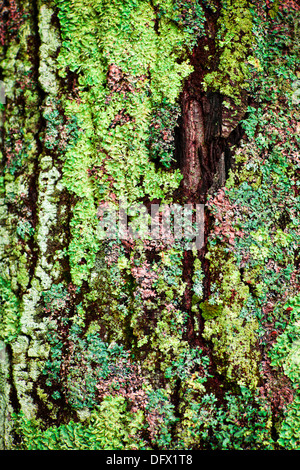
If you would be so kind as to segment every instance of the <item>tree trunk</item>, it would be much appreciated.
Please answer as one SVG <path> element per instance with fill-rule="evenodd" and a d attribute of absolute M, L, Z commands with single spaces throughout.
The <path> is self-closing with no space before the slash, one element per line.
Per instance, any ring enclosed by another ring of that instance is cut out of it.
<path fill-rule="evenodd" d="M 284 2 L 273 2 L 271 10 L 257 1 L 257 13 L 253 13 L 247 1 L 167 1 L 5 0 L 0 8 L 0 78 L 6 92 L 1 104 L 0 255 L 0 449 L 226 449 L 279 448 L 286 435 L 278 429 L 287 415 L 286 406 L 296 394 L 293 373 L 281 370 L 284 346 L 273 349 L 272 365 L 268 354 L 278 335 L 284 343 L 283 318 L 289 324 L 288 312 L 298 311 L 297 227 L 290 197 L 298 201 L 296 144 L 293 139 L 281 152 L 291 155 L 289 163 L 277 163 L 284 173 L 281 180 L 276 175 L 276 147 L 284 130 L 271 120 L 273 106 L 293 130 L 298 115 L 284 101 L 295 76 L 297 24 L 290 13 L 284 18 Z M 108 212 L 118 214 L 120 200 L 128 202 L 128 222 L 141 228 L 134 204 L 143 204 L 149 217 L 154 204 L 171 209 L 175 203 L 183 208 L 204 205 L 204 246 L 192 250 L 171 230 L 154 237 L 104 237 L 99 227 Z M 285 89 L 272 68 L 271 42 L 282 27 L 290 41 L 276 53 L 287 80 Z M 265 207 L 271 207 L 273 184 L 285 193 L 286 210 L 277 208 L 264 216 L 250 201 L 267 200 Z M 272 98 L 268 100 L 263 73 L 272 74 Z M 264 48 L 252 34 L 255 29 L 266 32 Z M 268 217 L 271 239 L 261 226 L 261 217 Z M 290 12 L 296 15 L 300 8 L 290 1 Z M 229 436 L 221 436 L 227 425 Z M 241 437 L 236 428 L 246 430 Z"/>

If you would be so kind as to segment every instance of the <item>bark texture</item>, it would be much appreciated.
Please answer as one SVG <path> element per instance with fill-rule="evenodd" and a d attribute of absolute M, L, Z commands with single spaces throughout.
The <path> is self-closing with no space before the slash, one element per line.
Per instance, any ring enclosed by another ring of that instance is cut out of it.
<path fill-rule="evenodd" d="M 6 101 L 1 103 L 0 250 L 0 448 L 5 449 L 163 449 L 275 449 L 300 447 L 298 347 L 299 299 L 299 159 L 298 64 L 299 8 L 295 2 L 255 2 L 255 12 L 247 0 L 208 1 L 192 0 L 92 0 L 5 0 L 0 7 L 0 78 L 5 87 Z M 128 201 L 130 224 L 142 227 L 134 205 L 142 202 L 150 215 L 152 203 L 167 207 L 172 217 L 172 204 L 205 204 L 204 247 L 190 251 L 175 233 L 163 233 L 161 238 L 102 239 L 99 226 L 105 212 L 123 198 Z"/>

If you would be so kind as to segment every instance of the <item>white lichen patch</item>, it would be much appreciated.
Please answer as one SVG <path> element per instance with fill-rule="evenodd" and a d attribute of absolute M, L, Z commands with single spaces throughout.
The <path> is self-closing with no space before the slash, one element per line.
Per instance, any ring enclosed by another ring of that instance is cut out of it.
<path fill-rule="evenodd" d="M 10 434 L 11 428 L 11 422 L 9 418 L 9 414 L 11 410 L 11 405 L 9 404 L 10 386 L 7 380 L 7 377 L 9 373 L 9 359 L 6 344 L 2 341 L 0 341 L 0 449 L 5 449 L 10 447 L 11 443 L 11 438 Z"/>
<path fill-rule="evenodd" d="M 61 176 L 59 170 L 53 165 L 52 158 L 48 156 L 41 157 L 41 166 L 43 169 L 39 175 L 38 188 L 39 186 L 38 209 L 39 207 L 38 216 L 39 221 L 36 233 L 36 240 L 39 250 L 39 262 L 35 271 L 35 276 L 40 280 L 42 289 L 45 290 L 50 289 L 53 282 L 52 270 L 54 261 L 52 255 L 47 256 L 49 240 L 51 242 L 50 232 L 51 234 L 51 229 L 55 227 L 57 222 L 57 208 L 61 189 L 62 191 L 62 186 L 59 182 Z"/>
<path fill-rule="evenodd" d="M 60 46 L 61 42 L 57 31 L 51 24 L 51 19 L 54 12 L 52 9 L 45 5 L 41 5 L 39 13 L 39 32 L 41 44 L 39 53 L 40 57 L 39 76 L 39 82 L 44 91 L 55 96 L 58 92 L 58 85 L 56 79 L 56 60 L 55 58 L 56 52 Z"/>

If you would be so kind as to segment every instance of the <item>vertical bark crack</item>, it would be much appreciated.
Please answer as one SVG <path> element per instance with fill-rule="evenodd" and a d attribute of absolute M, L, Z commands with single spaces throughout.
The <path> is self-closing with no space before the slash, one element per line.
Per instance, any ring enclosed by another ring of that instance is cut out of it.
<path fill-rule="evenodd" d="M 244 115 L 247 105 L 247 93 L 242 93 L 240 105 L 235 104 L 230 98 L 222 96 L 219 92 L 209 91 L 205 92 L 202 84 L 209 53 L 216 58 L 214 66 L 217 66 L 217 56 L 215 52 L 216 17 L 207 17 L 207 27 L 211 33 L 204 40 L 200 40 L 193 52 L 191 59 L 194 70 L 186 82 L 181 97 L 181 116 L 178 130 L 176 136 L 176 152 L 179 165 L 183 177 L 181 185 L 181 196 L 184 203 L 205 204 L 209 195 L 216 193 L 218 189 L 224 186 L 232 164 L 232 146 L 238 144 L 243 134 L 240 122 Z M 189 253 L 185 253 L 183 264 L 187 288 L 185 292 L 183 309 L 189 313 L 190 320 L 187 337 L 190 343 L 197 343 L 202 340 L 194 331 L 194 315 L 191 308 L 192 302 L 192 287 L 190 282 L 193 270 L 193 257 Z M 209 262 L 206 258 L 208 237 L 212 221 L 209 213 L 205 210 L 204 231 L 204 245 L 197 255 L 201 261 L 204 276 L 203 285 L 203 301 L 210 297 L 210 267 Z M 200 333 L 204 327 L 203 319 L 200 314 L 197 320 Z"/>
<path fill-rule="evenodd" d="M 183 183 L 184 193 L 187 194 L 195 195 L 199 189 L 202 173 L 199 155 L 206 154 L 204 135 L 204 127 L 203 112 L 201 104 L 199 101 L 190 96 L 188 90 L 184 90 L 182 100 L 182 147 L 181 166 L 183 177 Z"/>
<path fill-rule="evenodd" d="M 230 168 L 230 148 L 229 139 L 222 136 L 222 96 L 217 93 L 204 93 L 196 98 L 189 87 L 190 83 L 188 82 L 182 95 L 182 113 L 180 137 L 180 165 L 183 176 L 182 186 L 184 198 L 190 202 L 199 202 L 204 203 L 209 192 L 213 191 L 224 184 Z"/>

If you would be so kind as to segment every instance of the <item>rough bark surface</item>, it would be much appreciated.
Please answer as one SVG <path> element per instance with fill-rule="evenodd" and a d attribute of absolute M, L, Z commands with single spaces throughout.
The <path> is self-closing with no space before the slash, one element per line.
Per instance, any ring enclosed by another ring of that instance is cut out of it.
<path fill-rule="evenodd" d="M 299 137 L 299 73 L 298 67 L 299 9 L 295 2 L 255 2 L 255 12 L 248 1 L 138 0 L 115 1 L 59 0 L 5 0 L 0 7 L 0 78 L 5 87 L 6 101 L 0 104 L 0 443 L 0 449 L 267 449 L 300 448 L 298 348 L 299 298 Z M 172 204 L 205 204 L 204 247 L 192 251 L 170 231 L 157 239 L 102 239 L 98 225 L 111 204 L 114 208 L 122 197 L 128 199 L 130 224 L 140 223 L 133 205 L 142 202 L 150 215 L 152 203 L 172 208 Z"/>

